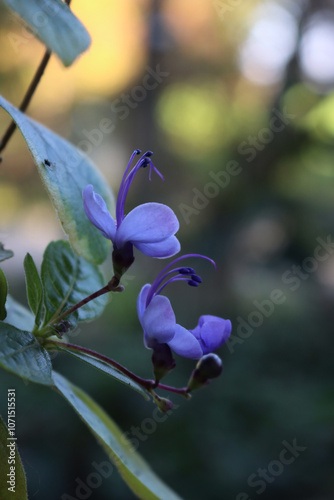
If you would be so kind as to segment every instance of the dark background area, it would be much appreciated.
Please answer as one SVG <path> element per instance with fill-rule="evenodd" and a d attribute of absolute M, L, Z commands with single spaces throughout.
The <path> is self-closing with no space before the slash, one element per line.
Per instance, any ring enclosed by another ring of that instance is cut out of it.
<path fill-rule="evenodd" d="M 231 341 L 217 352 L 225 362 L 223 375 L 188 401 L 174 395 L 175 410 L 151 432 L 147 432 L 155 407 L 127 388 L 64 354 L 53 360 L 56 369 L 88 392 L 132 438 L 134 428 L 144 431 L 138 449 L 157 473 L 185 499 L 272 500 L 329 500 L 334 498 L 334 392 L 333 388 L 334 248 L 323 243 L 334 239 L 334 6 L 332 1 L 213 2 L 168 0 L 157 2 L 73 2 L 72 8 L 96 39 L 90 52 L 66 71 L 54 60 L 36 93 L 28 113 L 74 143 L 83 146 L 107 178 L 115 193 L 133 148 L 154 150 L 153 161 L 167 180 L 163 183 L 155 176 L 150 184 L 145 174 L 137 177 L 128 198 L 127 210 L 147 200 L 169 204 L 180 220 L 179 236 L 183 253 L 203 253 L 217 261 L 217 273 L 206 262 L 192 262 L 204 282 L 198 289 L 175 285 L 167 290 L 180 325 L 193 329 L 200 314 L 212 314 L 231 319 L 233 327 Z M 19 448 L 28 477 L 30 500 L 60 500 L 65 493 L 76 498 L 77 477 L 85 483 L 94 465 L 108 459 L 86 427 L 56 393 L 1 372 L 0 394 L 5 395 L 9 386 L 17 389 L 17 432 Z M 22 259 L 28 250 L 39 263 L 47 242 L 63 236 L 21 136 L 17 133 L 3 154 L 0 175 L 0 240 L 15 252 L 15 257 L 3 263 L 12 296 L 26 304 Z M 151 377 L 150 352 L 144 348 L 135 306 L 136 297 L 143 284 L 152 281 L 164 263 L 138 254 L 126 278 L 126 292 L 113 296 L 100 320 L 82 326 L 73 341 L 109 355 L 143 377 Z M 0 59 L 0 92 L 17 106 L 43 53 L 42 46 L 24 33 L 6 9 L 0 3 L 1 50 Z M 127 500 L 135 497 L 114 471 L 88 498 Z M 167 383 L 184 386 L 195 363 L 177 357 L 177 369 L 165 379 Z M 155 89 L 141 91 L 148 68 L 166 72 Z M 102 118 L 111 118 L 116 128 L 95 146 L 93 141 Z M 291 463 L 279 465 L 286 443 L 300 447 Z M 10 120 L 1 111 L 1 134 Z M 6 397 L 0 397 L 0 413 L 5 414 Z M 111 272 L 111 261 L 103 266 L 107 280 Z M 13 33 L 22 38 L 20 45 L 13 44 Z M 126 110 L 118 111 L 121 100 Z"/>

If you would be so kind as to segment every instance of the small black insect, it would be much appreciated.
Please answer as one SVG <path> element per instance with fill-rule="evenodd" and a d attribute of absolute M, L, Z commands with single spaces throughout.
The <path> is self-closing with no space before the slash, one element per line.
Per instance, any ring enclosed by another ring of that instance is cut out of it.
<path fill-rule="evenodd" d="M 47 159 L 44 160 L 45 165 L 50 166 L 51 166 L 51 164 L 49 160 Z"/>

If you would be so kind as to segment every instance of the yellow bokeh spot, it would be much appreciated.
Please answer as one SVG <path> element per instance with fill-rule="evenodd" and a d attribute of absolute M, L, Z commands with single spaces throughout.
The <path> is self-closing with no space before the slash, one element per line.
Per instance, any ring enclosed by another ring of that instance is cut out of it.
<path fill-rule="evenodd" d="M 305 123 L 306 127 L 312 131 L 317 136 L 321 139 L 328 139 L 332 140 L 334 136 L 334 92 L 325 98 L 316 106 L 309 112 L 305 119 Z"/>
<path fill-rule="evenodd" d="M 195 153 L 201 151 L 205 153 L 222 145 L 230 138 L 230 129 L 228 125 L 227 106 L 220 91 L 209 83 L 197 84 L 199 85 L 179 83 L 179 84 L 170 85 L 163 93 L 158 103 L 157 110 L 157 114 L 158 122 L 169 138 L 173 147 L 179 150 L 186 148 L 190 149 Z"/>
<path fill-rule="evenodd" d="M 13 185 L 5 183 L 0 184 L 0 223 L 1 227 L 5 228 L 11 224 L 16 216 L 19 208 L 21 204 L 20 195 L 19 189 Z"/>

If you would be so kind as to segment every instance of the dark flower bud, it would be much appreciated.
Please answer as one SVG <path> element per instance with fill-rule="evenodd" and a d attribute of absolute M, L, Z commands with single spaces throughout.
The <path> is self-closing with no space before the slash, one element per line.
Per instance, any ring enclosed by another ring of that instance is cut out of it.
<path fill-rule="evenodd" d="M 163 343 L 162 344 L 156 343 L 153 348 L 152 360 L 153 366 L 153 370 L 156 382 L 158 382 L 170 371 L 175 368 L 176 364 L 173 358 L 171 350 L 167 344 Z"/>
<path fill-rule="evenodd" d="M 208 384 L 210 379 L 218 377 L 222 373 L 223 367 L 222 361 L 216 354 L 210 353 L 211 354 L 204 355 L 198 362 L 195 369 L 192 374 L 188 383 L 188 390 L 189 392 L 196 389 Z"/>
<path fill-rule="evenodd" d="M 116 276 L 119 280 L 123 274 L 127 271 L 134 261 L 133 250 L 133 246 L 131 242 L 127 242 L 123 247 L 119 249 L 115 247 L 112 253 L 112 258 L 115 277 Z"/>

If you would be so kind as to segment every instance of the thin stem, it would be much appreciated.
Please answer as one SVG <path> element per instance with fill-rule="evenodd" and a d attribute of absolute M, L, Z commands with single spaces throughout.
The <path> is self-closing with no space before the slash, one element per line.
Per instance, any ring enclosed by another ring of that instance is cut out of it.
<path fill-rule="evenodd" d="M 172 392 L 183 396 L 187 398 L 188 400 L 190 397 L 190 395 L 187 387 L 181 388 L 177 388 L 170 386 L 164 384 L 158 383 L 159 384 L 155 387 L 158 388 Z"/>
<path fill-rule="evenodd" d="M 59 342 L 55 341 L 47 340 L 45 347 L 47 348 L 50 344 L 55 347 L 59 346 L 64 347 L 70 350 L 77 351 L 84 353 L 99 359 L 105 363 L 112 366 L 149 391 L 153 389 L 156 383 L 152 380 L 147 380 L 140 377 L 130 371 L 119 363 L 104 355 L 96 352 L 92 350 L 81 346 L 75 345 L 68 343 Z"/>
<path fill-rule="evenodd" d="M 32 81 L 19 107 L 19 111 L 25 112 L 28 107 L 38 85 L 49 61 L 52 53 L 48 48 L 44 55 L 40 64 L 37 69 Z M 12 121 L 0 141 L 0 153 L 4 149 L 15 131 L 17 126 L 15 122 Z M 68 6 L 70 4 L 71 0 L 65 0 L 65 2 Z"/>
<path fill-rule="evenodd" d="M 112 366 L 138 384 L 150 392 L 158 388 L 172 392 L 183 396 L 187 399 L 191 398 L 190 397 L 187 387 L 183 388 L 177 388 L 166 385 L 160 383 L 156 384 L 154 380 L 145 379 L 135 374 L 126 368 L 122 365 L 110 358 L 104 355 L 87 348 L 80 346 L 68 343 L 53 341 L 48 339 L 44 345 L 46 349 L 51 346 L 57 350 L 57 346 L 65 347 L 70 350 L 81 352 L 96 358 L 107 364 Z"/>
<path fill-rule="evenodd" d="M 40 64 L 30 85 L 19 107 L 19 111 L 25 112 L 30 102 L 37 87 L 51 56 L 51 51 L 47 50 L 46 51 Z M 0 142 L 0 152 L 4 149 L 15 131 L 17 126 L 15 122 L 11 120 L 11 122 L 3 136 Z"/>
<path fill-rule="evenodd" d="M 119 287 L 119 278 L 114 276 L 106 286 L 97 291 L 83 299 L 64 312 L 52 321 L 52 323 L 59 322 L 64 318 L 75 311 L 96 298 L 100 296 L 113 291 L 118 292 L 123 291 L 124 287 Z"/>

